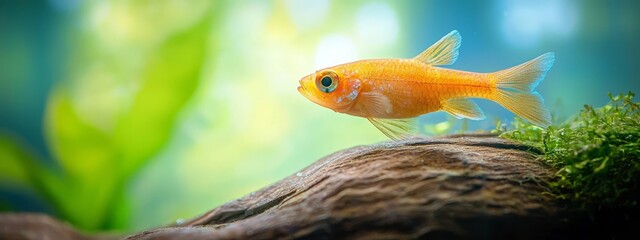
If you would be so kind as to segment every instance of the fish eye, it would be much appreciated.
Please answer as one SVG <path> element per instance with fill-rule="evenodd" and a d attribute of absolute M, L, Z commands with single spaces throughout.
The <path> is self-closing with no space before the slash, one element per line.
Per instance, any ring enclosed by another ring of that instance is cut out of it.
<path fill-rule="evenodd" d="M 319 90 L 326 93 L 330 93 L 334 91 L 337 87 L 338 83 L 338 75 L 333 72 L 327 72 L 323 74 L 318 75 L 320 76 L 316 78 L 316 84 Z"/>
<path fill-rule="evenodd" d="M 323 87 L 328 87 L 333 83 L 333 79 L 330 78 L 332 77 L 326 76 L 321 79 L 321 83 Z"/>

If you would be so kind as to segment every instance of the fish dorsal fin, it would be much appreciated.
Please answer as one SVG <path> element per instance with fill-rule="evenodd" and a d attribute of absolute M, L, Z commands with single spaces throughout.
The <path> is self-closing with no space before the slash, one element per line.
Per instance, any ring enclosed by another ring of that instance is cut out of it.
<path fill-rule="evenodd" d="M 417 122 L 417 118 L 391 119 L 371 118 L 367 118 L 375 127 L 388 137 L 394 140 L 399 140 L 410 137 L 416 135 L 418 131 Z"/>
<path fill-rule="evenodd" d="M 474 120 L 480 120 L 485 119 L 485 116 L 481 109 L 473 102 L 468 99 L 460 98 L 452 99 L 446 101 L 442 103 L 442 110 L 460 119 L 462 118 L 466 118 Z"/>
<path fill-rule="evenodd" d="M 461 44 L 461 37 L 457 30 L 450 31 L 450 33 L 443 37 L 437 42 L 415 57 L 414 59 L 432 65 L 451 65 L 456 61 L 459 54 L 458 50 Z"/>
<path fill-rule="evenodd" d="M 392 112 L 393 108 L 391 103 L 388 97 L 381 93 L 377 92 L 365 92 L 361 94 L 361 99 L 363 103 L 364 108 L 367 113 L 372 116 L 384 116 Z"/>

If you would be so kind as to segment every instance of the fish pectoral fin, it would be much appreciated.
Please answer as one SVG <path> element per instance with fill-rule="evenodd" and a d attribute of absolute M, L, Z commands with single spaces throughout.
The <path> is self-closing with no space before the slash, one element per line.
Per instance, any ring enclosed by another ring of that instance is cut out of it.
<path fill-rule="evenodd" d="M 394 119 L 368 118 L 367 118 L 375 127 L 388 137 L 394 140 L 399 140 L 413 136 L 417 135 L 418 129 L 417 121 L 418 117 L 414 118 Z"/>
<path fill-rule="evenodd" d="M 481 120 L 485 119 L 485 115 L 478 105 L 468 99 L 462 98 L 457 98 L 455 99 L 451 99 L 446 101 L 442 103 L 442 110 L 460 119 L 462 118 L 466 118 L 474 120 Z"/>
<path fill-rule="evenodd" d="M 378 92 L 365 92 L 360 94 L 361 99 L 366 112 L 370 115 L 375 116 L 383 116 L 388 114 L 392 112 L 393 107 L 389 98 L 383 94 Z"/>
<path fill-rule="evenodd" d="M 461 44 L 461 37 L 457 30 L 454 30 L 442 38 L 437 42 L 415 57 L 414 59 L 423 62 L 427 64 L 436 65 L 450 65 L 454 63 L 457 59 L 459 54 L 458 50 Z"/>

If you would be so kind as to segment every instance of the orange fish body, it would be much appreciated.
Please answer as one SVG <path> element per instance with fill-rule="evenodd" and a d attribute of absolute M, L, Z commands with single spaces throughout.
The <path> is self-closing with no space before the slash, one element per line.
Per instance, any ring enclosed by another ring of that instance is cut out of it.
<path fill-rule="evenodd" d="M 383 59 L 363 60 L 327 68 L 302 78 L 298 89 L 303 96 L 320 105 L 338 112 L 366 118 L 387 136 L 394 139 L 400 139 L 413 135 L 417 130 L 417 116 L 440 110 L 445 111 L 459 118 L 466 118 L 480 120 L 485 118 L 479 107 L 467 98 L 484 98 L 497 102 L 507 109 L 539 126 L 548 126 L 550 122 L 550 115 L 543 107 L 542 97 L 534 89 L 554 63 L 554 53 L 548 53 L 515 67 L 492 73 L 477 73 L 441 68 L 436 66 L 453 64 L 457 58 L 461 39 L 459 33 L 454 30 L 413 59 Z"/>
<path fill-rule="evenodd" d="M 365 60 L 332 67 L 336 71 L 345 73 L 350 72 L 350 78 L 358 79 L 362 85 L 361 92 L 377 92 L 388 97 L 391 104 L 391 111 L 377 112 L 366 112 L 365 102 L 356 100 L 352 107 L 343 112 L 355 116 L 381 118 L 404 118 L 415 117 L 427 113 L 442 110 L 441 102 L 447 99 L 463 97 L 488 98 L 491 93 L 491 84 L 487 75 L 477 73 L 460 71 L 435 67 L 417 61 L 405 59 L 381 59 L 377 60 Z"/>

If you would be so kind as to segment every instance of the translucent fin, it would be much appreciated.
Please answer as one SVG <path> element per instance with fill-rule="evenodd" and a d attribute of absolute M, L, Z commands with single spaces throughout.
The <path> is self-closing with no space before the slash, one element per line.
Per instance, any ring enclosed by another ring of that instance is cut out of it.
<path fill-rule="evenodd" d="M 393 119 L 367 118 L 372 124 L 384 134 L 388 137 L 394 140 L 398 140 L 410 137 L 416 135 L 418 131 L 417 122 L 417 118 Z"/>
<path fill-rule="evenodd" d="M 547 72 L 553 65 L 555 58 L 554 53 L 546 53 L 536 58 L 511 68 L 493 73 L 497 89 L 492 99 L 510 111 L 536 125 L 543 127 L 549 126 L 551 122 L 550 114 L 543 106 L 544 101 L 541 95 L 535 91 L 536 86 L 543 80 Z"/>
<path fill-rule="evenodd" d="M 458 118 L 466 118 L 474 120 L 481 120 L 485 119 L 485 116 L 481 109 L 475 103 L 468 99 L 460 98 L 455 99 L 451 99 L 443 102 L 442 106 L 442 110 Z"/>
<path fill-rule="evenodd" d="M 380 116 L 385 116 L 393 111 L 392 105 L 388 97 L 381 93 L 375 92 L 365 92 L 360 94 L 361 100 L 364 104 L 363 105 L 367 113 L 373 116 L 382 117 Z"/>
<path fill-rule="evenodd" d="M 555 55 L 551 51 L 529 61 L 514 67 L 493 73 L 496 81 L 496 87 L 503 89 L 511 89 L 516 91 L 533 92 L 537 86 L 544 78 L 547 72 L 552 66 L 555 60 Z"/>
<path fill-rule="evenodd" d="M 427 64 L 436 65 L 450 65 L 454 63 L 457 59 L 459 54 L 458 50 L 461 44 L 461 37 L 457 30 L 454 30 L 442 38 L 437 42 L 415 57 L 414 59 L 423 62 Z"/>
<path fill-rule="evenodd" d="M 495 101 L 510 111 L 536 125 L 542 127 L 548 127 L 551 123 L 551 118 L 549 113 L 543 106 L 543 99 L 541 95 L 536 92 L 515 92 L 499 89 L 497 95 L 494 100 Z"/>

